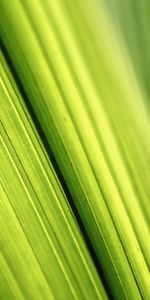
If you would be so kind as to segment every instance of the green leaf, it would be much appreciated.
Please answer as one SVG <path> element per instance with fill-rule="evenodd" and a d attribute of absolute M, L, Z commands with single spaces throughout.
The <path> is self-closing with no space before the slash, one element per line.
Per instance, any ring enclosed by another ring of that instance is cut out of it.
<path fill-rule="evenodd" d="M 0 57 L 0 97 L 1 101 L 0 114 L 1 123 L 0 126 L 1 142 L 0 159 L 1 188 L 0 211 L 0 247 L 1 251 L 0 258 L 0 269 L 2 281 L 1 294 L 2 299 L 84 299 L 90 297 L 90 299 L 107 299 L 106 294 L 88 253 L 81 234 L 75 221 L 60 184 L 33 124 L 13 79 L 1 54 Z"/>
<path fill-rule="evenodd" d="M 121 37 L 117 33 L 102 1 L 58 1 L 36 1 L 14 1 L 8 5 L 2 0 L 1 5 L 1 36 L 31 104 L 54 154 L 91 241 L 113 295 L 114 299 L 129 299 L 133 300 L 142 299 L 149 300 L 150 288 L 150 277 L 149 273 L 150 261 L 150 208 L 149 203 L 150 131 L 149 112 L 146 111 L 145 100 L 145 95 L 131 63 L 130 56 L 123 46 Z"/>

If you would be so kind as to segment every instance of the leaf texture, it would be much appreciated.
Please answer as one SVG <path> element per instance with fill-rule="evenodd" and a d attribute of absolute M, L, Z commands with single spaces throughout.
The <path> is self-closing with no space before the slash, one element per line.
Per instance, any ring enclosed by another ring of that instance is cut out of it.
<path fill-rule="evenodd" d="M 6 299 L 5 286 L 7 284 L 13 295 L 9 298 L 26 299 L 86 299 L 89 297 L 92 299 L 108 299 L 99 278 L 90 258 L 82 237 L 59 182 L 30 117 L 25 107 L 19 92 L 8 69 L 1 53 L 0 72 L 1 76 L 0 83 L 0 92 L 1 106 L 0 111 L 1 125 L 0 129 L 1 137 L 1 158 L 0 162 L 1 166 L 1 194 L 0 217 L 0 237 L 2 285 L 3 289 L 2 299 Z"/>
<path fill-rule="evenodd" d="M 116 31 L 107 11 L 103 1 L 64 1 L 32 0 L 22 1 L 14 0 L 7 5 L 6 1 L 1 0 L 1 33 L 2 39 L 19 77 L 29 100 L 43 130 L 80 215 L 92 244 L 114 298 L 119 300 L 124 299 L 149 299 L 150 291 L 150 210 L 149 199 L 150 187 L 149 183 L 150 153 L 150 121 L 145 99 L 147 99 L 131 62 L 131 58 L 120 37 L 116 35 Z M 9 119 L 9 112 L 5 119 Z M 42 184 L 41 180 L 36 187 Z M 36 173 L 41 174 L 41 169 Z M 18 144 L 18 136 L 15 140 Z"/>

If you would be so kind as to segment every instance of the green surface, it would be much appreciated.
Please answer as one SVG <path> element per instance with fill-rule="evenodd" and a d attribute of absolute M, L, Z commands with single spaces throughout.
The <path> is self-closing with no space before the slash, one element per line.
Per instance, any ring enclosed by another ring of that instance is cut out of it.
<path fill-rule="evenodd" d="M 150 198 L 150 107 L 147 102 L 147 93 L 143 85 L 144 76 L 141 78 L 138 72 L 142 55 L 133 61 L 130 47 L 117 28 L 119 21 L 113 21 L 112 12 L 108 9 L 103 0 L 69 1 L 56 0 L 52 1 L 45 0 L 7 1 L 1 0 L 0 7 L 0 31 L 2 40 L 36 116 L 51 148 L 77 209 L 100 264 L 114 300 L 136 300 L 140 299 L 149 300 L 150 294 Z M 97 288 L 104 296 L 97 276 L 90 261 L 86 265 L 89 271 L 85 282 L 85 265 L 72 257 L 78 253 L 73 247 L 69 250 L 67 245 L 71 239 L 67 233 L 66 222 L 73 222 L 70 216 L 66 215 L 66 221 L 60 219 L 60 212 L 49 199 L 50 195 L 49 185 L 47 177 L 52 167 L 47 165 L 44 158 L 39 162 L 37 151 L 42 151 L 47 158 L 46 151 L 34 142 L 36 136 L 32 134 L 25 153 L 24 138 L 29 127 L 22 129 L 20 120 L 16 118 L 16 100 L 11 111 L 7 108 L 7 91 L 9 87 L 6 79 L 6 93 L 2 90 L 4 101 L 2 107 L 2 116 L 5 120 L 7 127 L 5 131 L 11 135 L 12 147 L 19 147 L 21 162 L 24 161 L 24 168 L 28 168 L 28 180 L 33 175 L 31 184 L 36 193 L 40 193 L 41 201 L 47 211 L 53 209 L 49 217 L 52 223 L 51 231 L 58 230 L 61 247 L 65 245 L 63 252 L 73 267 L 78 266 L 77 275 L 75 282 L 72 276 L 77 273 L 70 271 L 60 250 L 60 263 L 64 265 L 67 279 L 59 269 L 59 265 L 53 270 L 53 274 L 49 281 L 55 289 L 53 293 L 55 299 L 59 299 L 56 293 L 59 283 L 62 282 L 64 296 L 66 300 L 76 296 L 77 299 L 93 299 L 98 296 Z M 12 179 L 17 181 L 7 189 L 13 195 L 18 180 L 12 173 Z M 3 172 L 6 176 L 10 176 L 8 165 L 9 160 L 5 158 L 6 167 Z M 43 257 L 50 247 L 42 241 L 43 249 Z M 82 293 L 76 284 L 76 280 L 82 286 Z M 13 150 L 5 138 L 6 142 L 13 156 Z M 38 240 L 44 239 L 42 230 Z M 44 171 L 39 163 L 46 164 Z M 17 193 L 14 199 L 18 208 Z M 67 235 L 68 243 L 63 233 L 62 228 Z M 18 166 L 20 175 L 24 171 Z M 81 242 L 76 241 L 77 250 Z M 67 206 L 62 206 L 68 214 Z M 5 77 L 3 69 L 2 74 L 3 82 Z M 23 217 L 24 208 L 19 215 Z M 32 233 L 37 239 L 37 232 Z M 15 164 L 19 163 L 15 157 Z M 118 6 L 118 15 L 121 19 Z M 63 194 L 62 198 L 65 203 Z"/>
<path fill-rule="evenodd" d="M 66 199 L 50 162 L 47 156 L 28 113 L 24 106 L 23 101 L 11 76 L 2 55 L 0 57 L 0 96 L 1 102 L 0 115 L 1 123 L 0 128 L 1 140 L 0 161 L 1 169 L 0 173 L 1 177 L 0 221 L 0 247 L 1 251 L 0 262 L 1 267 L 0 269 L 2 281 L 0 287 L 2 299 L 41 299 L 84 299 L 89 297 L 92 299 L 107 299 L 106 295 L 85 246 L 77 225 L 71 212 Z M 7 294 L 10 290 L 12 295 Z"/>

